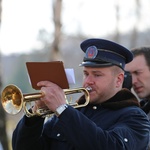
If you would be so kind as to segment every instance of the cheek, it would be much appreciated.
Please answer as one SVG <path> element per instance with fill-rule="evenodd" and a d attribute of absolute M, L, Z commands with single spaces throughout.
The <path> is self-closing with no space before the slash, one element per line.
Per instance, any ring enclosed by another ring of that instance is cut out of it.
<path fill-rule="evenodd" d="M 105 83 L 108 89 L 115 89 L 115 88 L 120 86 L 121 82 L 119 81 L 115 78 L 113 80 L 109 80 L 105 81 Z"/>
<path fill-rule="evenodd" d="M 141 82 L 143 82 L 143 84 L 147 85 L 147 88 L 148 86 L 150 90 L 150 76 L 145 77 L 141 78 Z"/>
<path fill-rule="evenodd" d="M 82 82 L 82 86 L 85 87 L 86 87 L 88 83 L 87 84 L 86 80 L 83 80 Z"/>
<path fill-rule="evenodd" d="M 104 90 L 111 87 L 113 83 L 113 81 L 111 81 L 107 79 L 108 80 L 103 80 L 95 82 L 96 87 L 97 87 L 101 90 L 103 90 L 104 88 Z"/>
<path fill-rule="evenodd" d="M 143 74 L 141 74 L 141 75 L 138 79 L 142 82 L 146 84 L 150 84 L 150 73 L 145 74 L 147 73 Z"/>

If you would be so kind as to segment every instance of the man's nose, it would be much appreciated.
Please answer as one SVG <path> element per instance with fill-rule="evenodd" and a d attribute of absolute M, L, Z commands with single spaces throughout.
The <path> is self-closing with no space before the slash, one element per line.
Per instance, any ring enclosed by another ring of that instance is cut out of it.
<path fill-rule="evenodd" d="M 132 85 L 136 84 L 137 82 L 137 77 L 134 75 L 132 75 Z"/>
<path fill-rule="evenodd" d="M 86 77 L 85 82 L 89 84 L 95 83 L 94 82 L 93 77 L 89 75 L 89 76 Z"/>

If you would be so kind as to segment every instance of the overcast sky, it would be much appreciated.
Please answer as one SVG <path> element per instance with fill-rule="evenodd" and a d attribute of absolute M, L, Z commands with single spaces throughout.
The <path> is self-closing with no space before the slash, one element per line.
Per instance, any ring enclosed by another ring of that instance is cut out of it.
<path fill-rule="evenodd" d="M 38 31 L 43 28 L 47 30 L 49 33 L 53 33 L 52 15 L 51 4 L 52 0 L 3 0 L 2 23 L 1 27 L 0 40 L 0 44 L 1 50 L 3 54 L 7 54 L 19 52 L 26 52 L 30 51 L 34 47 L 39 47 L 37 40 Z M 114 6 L 116 5 L 117 1 L 119 1 L 120 9 L 120 13 L 121 21 L 119 25 L 120 32 L 128 32 L 133 27 L 136 22 L 135 9 L 135 0 L 63 0 L 63 5 L 62 9 L 63 11 L 62 17 L 63 26 L 62 28 L 64 33 L 71 34 L 81 33 L 88 36 L 100 37 L 106 34 L 111 33 L 115 31 L 116 23 L 115 14 L 116 14 Z M 149 7 L 150 9 L 150 4 L 149 0 L 144 0 L 141 6 L 142 8 L 141 14 L 142 14 L 141 20 L 139 22 L 138 26 L 140 30 L 144 30 L 150 26 L 150 14 Z"/>

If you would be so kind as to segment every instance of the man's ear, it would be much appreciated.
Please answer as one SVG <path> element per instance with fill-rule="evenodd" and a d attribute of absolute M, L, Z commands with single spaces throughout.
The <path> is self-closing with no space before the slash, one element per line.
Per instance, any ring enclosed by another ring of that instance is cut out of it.
<path fill-rule="evenodd" d="M 122 72 L 118 74 L 117 78 L 117 82 L 116 87 L 118 87 L 122 86 L 122 85 L 124 81 L 124 73 Z"/>

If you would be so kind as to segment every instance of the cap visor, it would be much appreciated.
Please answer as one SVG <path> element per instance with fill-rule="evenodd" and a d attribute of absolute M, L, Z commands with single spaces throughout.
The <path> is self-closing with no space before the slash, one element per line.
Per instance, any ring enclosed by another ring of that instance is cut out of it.
<path fill-rule="evenodd" d="M 94 62 L 86 61 L 87 62 L 83 62 L 80 64 L 78 65 L 82 67 L 82 66 L 89 67 L 105 67 L 114 65 L 114 64 L 107 62 L 101 62 L 103 63 L 98 62 Z"/>

